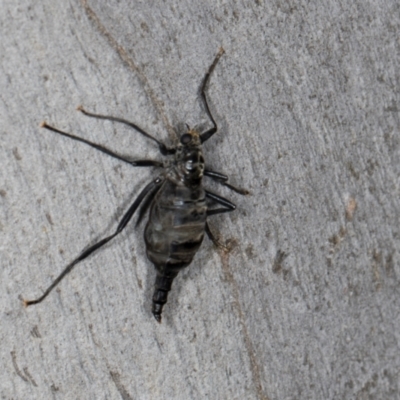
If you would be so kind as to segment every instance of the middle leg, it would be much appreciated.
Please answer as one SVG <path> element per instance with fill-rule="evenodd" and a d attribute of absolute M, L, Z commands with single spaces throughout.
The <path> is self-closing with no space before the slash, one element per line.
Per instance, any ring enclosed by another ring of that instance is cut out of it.
<path fill-rule="evenodd" d="M 247 195 L 250 193 L 247 189 L 238 188 L 232 185 L 227 182 L 229 178 L 225 175 L 221 173 L 214 171 L 206 169 L 204 171 L 204 175 L 210 177 L 210 178 L 215 180 L 219 183 L 238 193 L 242 195 Z"/>
<path fill-rule="evenodd" d="M 96 143 L 90 141 L 69 133 L 60 130 L 49 125 L 45 122 L 41 122 L 40 127 L 41 127 L 65 137 L 81 142 L 96 149 L 97 150 L 119 160 L 127 163 L 133 166 L 137 166 L 146 167 L 151 166 L 162 167 L 163 163 L 153 160 L 129 160 L 125 158 L 105 147 Z"/>

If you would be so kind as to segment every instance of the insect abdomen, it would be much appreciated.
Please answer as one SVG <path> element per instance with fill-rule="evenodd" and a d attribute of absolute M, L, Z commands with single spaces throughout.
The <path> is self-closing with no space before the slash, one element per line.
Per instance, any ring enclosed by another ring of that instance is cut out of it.
<path fill-rule="evenodd" d="M 157 321 L 161 321 L 162 306 L 167 302 L 167 297 L 174 279 L 182 268 L 188 267 L 203 241 L 205 229 L 207 207 L 205 199 L 205 192 L 201 186 L 193 190 L 166 180 L 153 202 L 148 223 L 145 230 L 145 239 L 148 259 L 156 266 L 157 274 L 153 299 L 153 313 Z"/>

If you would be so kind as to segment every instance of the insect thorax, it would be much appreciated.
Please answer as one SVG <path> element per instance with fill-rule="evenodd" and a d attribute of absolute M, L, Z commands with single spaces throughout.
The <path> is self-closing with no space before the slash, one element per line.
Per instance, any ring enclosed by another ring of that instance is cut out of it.
<path fill-rule="evenodd" d="M 181 136 L 180 141 L 177 147 L 173 164 L 173 169 L 179 181 L 186 186 L 191 187 L 201 184 L 204 170 L 204 160 L 200 136 L 198 132 L 194 130 L 190 130 Z"/>

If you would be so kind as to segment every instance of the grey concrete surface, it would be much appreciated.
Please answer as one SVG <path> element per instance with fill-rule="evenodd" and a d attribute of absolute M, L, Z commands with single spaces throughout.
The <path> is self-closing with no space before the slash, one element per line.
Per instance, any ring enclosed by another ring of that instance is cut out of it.
<path fill-rule="evenodd" d="M 0 0 L 0 250 L 0 399 L 352 399 L 400 399 L 399 196 L 400 154 L 399 124 L 400 6 L 398 1 L 209 1 L 40 1 Z M 248 188 L 253 194 L 244 198 L 209 181 L 206 186 L 237 203 L 237 211 L 210 219 L 211 228 L 232 247 L 226 255 L 206 240 L 191 266 L 176 279 L 160 326 L 151 316 L 151 297 L 155 272 L 146 257 L 141 227 L 135 229 L 134 220 L 118 238 L 77 267 L 42 304 L 24 310 L 21 299 L 39 296 L 61 270 L 87 246 L 112 232 L 137 193 L 157 172 L 133 168 L 92 149 L 39 128 L 41 120 L 134 158 L 160 157 L 155 146 L 124 126 L 88 118 L 74 110 L 80 103 L 91 111 L 129 118 L 170 145 L 186 123 L 203 129 L 210 126 L 199 96 L 200 82 L 221 45 L 226 52 L 216 69 L 209 86 L 210 103 L 221 132 L 204 146 L 208 165 L 229 175 L 232 183 Z"/>

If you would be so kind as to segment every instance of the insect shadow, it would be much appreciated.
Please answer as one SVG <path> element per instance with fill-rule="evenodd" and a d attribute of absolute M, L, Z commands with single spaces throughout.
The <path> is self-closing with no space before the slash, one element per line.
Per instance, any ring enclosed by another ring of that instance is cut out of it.
<path fill-rule="evenodd" d="M 152 301 L 152 313 L 157 321 L 161 323 L 161 314 L 173 281 L 180 271 L 191 263 L 203 240 L 205 233 L 216 246 L 224 248 L 211 231 L 207 219 L 214 215 L 233 211 L 237 208 L 231 201 L 204 188 L 202 182 L 204 177 L 210 178 L 239 194 L 246 195 L 249 191 L 230 185 L 227 175 L 208 169 L 203 158 L 202 144 L 213 136 L 218 131 L 217 124 L 210 111 L 205 92 L 210 76 L 225 50 L 221 48 L 204 77 L 201 88 L 201 97 L 204 103 L 206 112 L 214 126 L 202 133 L 188 127 L 187 132 L 181 135 L 179 142 L 176 146 L 170 148 L 137 125 L 122 118 L 90 113 L 81 106 L 77 109 L 89 117 L 117 122 L 127 125 L 158 145 L 161 155 L 169 157 L 165 162 L 147 159 L 130 160 L 100 145 L 53 127 L 44 122 L 40 126 L 53 132 L 88 145 L 112 157 L 136 167 L 153 167 L 163 169 L 158 177 L 148 184 L 140 193 L 123 217 L 114 233 L 102 239 L 84 251 L 66 267 L 39 298 L 32 300 L 24 300 L 24 305 L 28 306 L 41 303 L 58 284 L 74 267 L 123 231 L 134 214 L 138 210 L 137 226 L 149 210 L 149 216 L 144 233 L 147 257 L 155 266 L 157 273 Z"/>

